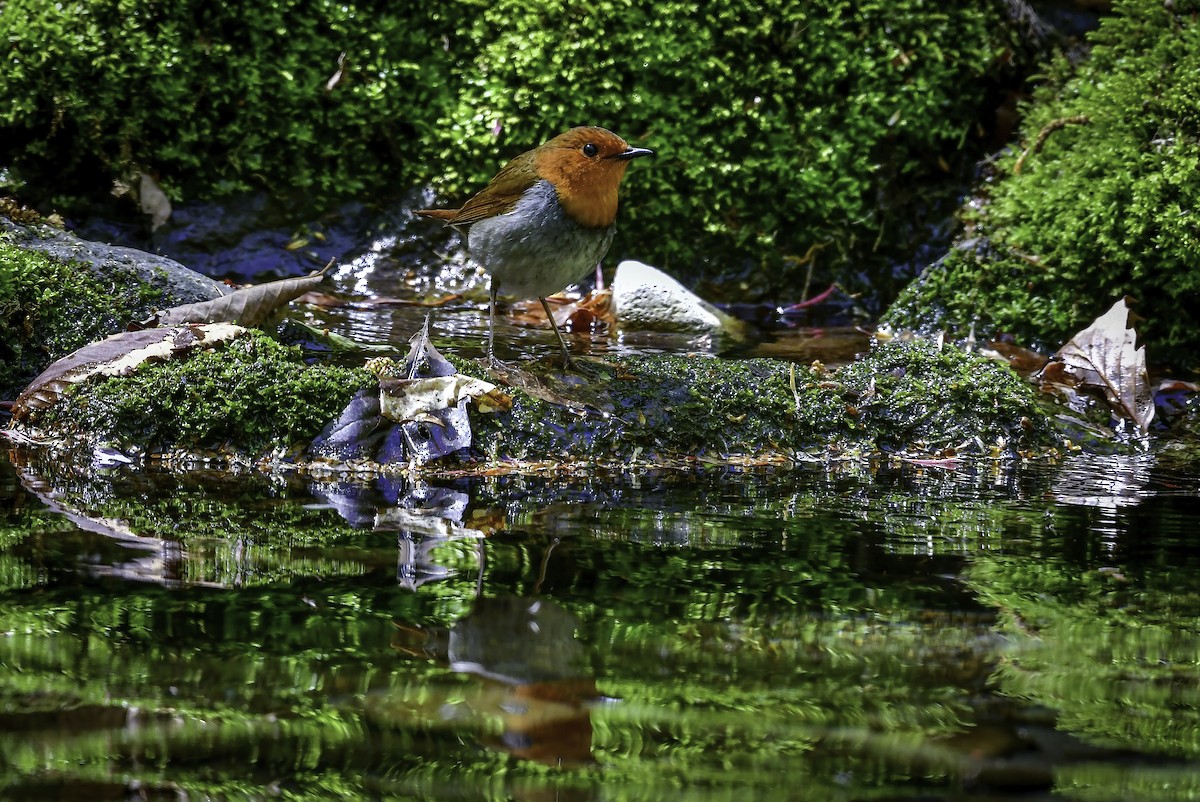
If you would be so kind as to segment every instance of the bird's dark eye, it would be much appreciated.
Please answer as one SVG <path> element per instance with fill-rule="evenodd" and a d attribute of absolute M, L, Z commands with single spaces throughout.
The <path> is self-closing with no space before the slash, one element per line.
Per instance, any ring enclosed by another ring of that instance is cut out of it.
<path fill-rule="evenodd" d="M 583 146 L 582 151 L 584 155 L 590 158 L 596 156 L 598 152 L 598 147 L 594 144 L 589 142 Z"/>

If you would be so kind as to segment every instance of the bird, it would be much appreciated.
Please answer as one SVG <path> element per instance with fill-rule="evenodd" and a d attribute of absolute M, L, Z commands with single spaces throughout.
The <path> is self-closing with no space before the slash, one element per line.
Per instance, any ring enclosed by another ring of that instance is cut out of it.
<path fill-rule="evenodd" d="M 615 232 L 619 185 L 632 159 L 655 155 L 651 149 L 630 146 L 623 138 L 602 127 L 579 125 L 510 160 L 486 186 L 457 209 L 421 209 L 415 214 L 443 221 L 465 237 L 469 254 L 489 275 L 489 307 L 487 357 L 490 366 L 499 364 L 494 355 L 495 303 L 500 292 L 524 298 L 538 298 L 557 337 L 566 369 L 573 367 L 569 350 L 555 322 L 545 297 L 577 281 L 597 265 L 609 249 Z"/>

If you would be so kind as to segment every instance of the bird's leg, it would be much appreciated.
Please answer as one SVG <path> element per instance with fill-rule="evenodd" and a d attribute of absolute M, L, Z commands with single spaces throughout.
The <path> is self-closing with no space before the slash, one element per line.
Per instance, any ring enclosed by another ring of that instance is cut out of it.
<path fill-rule="evenodd" d="M 560 346 L 563 358 L 564 369 L 570 370 L 573 366 L 573 364 L 568 347 L 556 323 L 552 312 L 545 298 L 539 296 L 539 300 L 548 318 L 550 326 L 556 335 Z"/>
<path fill-rule="evenodd" d="M 494 356 L 494 333 L 496 305 L 498 290 L 498 283 L 493 276 L 489 282 L 489 322 L 487 346 L 487 359 L 489 366 L 493 366 L 498 363 Z"/>

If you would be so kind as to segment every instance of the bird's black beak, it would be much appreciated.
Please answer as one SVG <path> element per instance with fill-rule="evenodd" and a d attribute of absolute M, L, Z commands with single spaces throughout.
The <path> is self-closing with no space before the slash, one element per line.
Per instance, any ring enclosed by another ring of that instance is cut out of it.
<path fill-rule="evenodd" d="M 638 157 L 655 155 L 654 151 L 647 149 L 630 147 L 620 153 L 614 154 L 608 158 L 619 160 L 630 160 Z"/>

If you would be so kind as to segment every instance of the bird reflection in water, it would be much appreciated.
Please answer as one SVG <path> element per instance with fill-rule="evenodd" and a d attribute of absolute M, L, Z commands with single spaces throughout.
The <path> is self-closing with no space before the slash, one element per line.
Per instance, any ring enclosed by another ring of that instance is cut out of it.
<path fill-rule="evenodd" d="M 399 649 L 446 664 L 453 671 L 480 678 L 480 683 L 446 714 L 458 718 L 499 720 L 503 727 L 499 737 L 486 745 L 546 765 L 569 767 L 592 764 L 591 705 L 599 698 L 586 646 L 574 636 L 579 623 L 571 613 L 550 599 L 509 596 L 477 599 L 471 612 L 447 630 L 401 627 Z"/>

